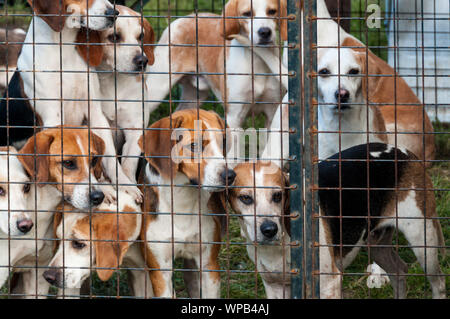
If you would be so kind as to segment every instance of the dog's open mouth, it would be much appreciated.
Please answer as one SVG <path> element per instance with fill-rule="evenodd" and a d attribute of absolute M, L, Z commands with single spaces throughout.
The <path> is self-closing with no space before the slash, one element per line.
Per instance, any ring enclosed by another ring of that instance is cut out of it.
<path fill-rule="evenodd" d="M 261 40 L 256 44 L 258 45 L 265 46 L 272 45 L 274 44 L 272 40 Z"/>
<path fill-rule="evenodd" d="M 342 104 L 334 106 L 334 109 L 339 112 L 339 111 L 343 111 L 347 110 L 351 108 L 350 104 L 342 103 Z"/>

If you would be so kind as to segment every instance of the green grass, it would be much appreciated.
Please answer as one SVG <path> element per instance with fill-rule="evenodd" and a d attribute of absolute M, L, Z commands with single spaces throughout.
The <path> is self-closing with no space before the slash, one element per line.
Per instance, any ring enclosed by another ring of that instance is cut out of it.
<path fill-rule="evenodd" d="M 265 298 L 265 293 L 261 278 L 254 273 L 255 268 L 253 263 L 248 258 L 243 239 L 240 235 L 239 224 L 236 217 L 232 217 L 230 221 L 229 238 L 230 245 L 225 245 L 225 240 L 219 256 L 220 265 L 222 270 L 226 270 L 221 275 L 221 298 Z M 200 11 L 221 12 L 224 1 L 220 0 L 176 0 L 169 1 L 153 0 L 143 8 L 145 15 L 152 16 L 149 20 L 159 36 L 168 23 L 167 15 L 174 16 L 187 14 L 193 12 L 197 7 Z M 366 277 L 364 273 L 368 263 L 367 252 L 363 250 L 346 272 L 357 273 L 362 275 L 350 276 L 345 276 L 343 289 L 345 298 L 393 298 L 393 290 L 389 285 L 381 289 L 375 289 L 369 290 L 366 285 Z M 441 162 L 436 164 L 429 170 L 435 187 L 444 190 L 436 192 L 437 212 L 440 217 L 446 217 L 441 222 L 446 242 L 446 246 L 450 246 L 450 163 Z M 387 56 L 387 50 L 379 47 L 388 45 L 383 22 L 380 29 L 368 29 L 364 20 L 352 20 L 351 26 L 352 34 L 368 45 L 377 55 L 386 60 Z M 95 274 L 92 279 L 92 294 L 102 296 L 128 296 L 130 292 L 127 282 L 127 275 L 125 270 L 114 275 L 112 279 L 105 283 L 100 281 Z M 448 134 L 436 134 L 437 159 L 450 160 L 450 124 L 435 123 L 435 132 Z M 424 276 L 411 276 L 407 278 L 408 291 L 407 298 L 430 298 L 431 294 L 429 284 Z M 410 249 L 401 248 L 399 252 L 401 257 L 409 265 L 409 274 L 424 274 Z M 384 11 L 384 0 L 353 0 L 352 5 L 353 17 L 365 17 L 365 4 L 377 3 Z M 29 23 L 30 17 L 12 16 L 4 17 L 4 11 L 0 10 L 0 26 L 25 26 Z M 188 297 L 182 278 L 182 272 L 176 272 L 174 276 L 174 286 L 178 297 Z M 151 114 L 151 123 L 170 114 L 170 108 L 168 103 L 162 103 L 159 108 Z M 259 116 L 254 119 L 248 118 L 244 127 L 264 127 L 264 117 Z M 201 106 L 205 109 L 214 110 L 223 116 L 223 108 L 221 104 L 215 103 L 208 103 Z M 450 257 L 441 255 L 441 266 L 444 273 L 448 275 L 450 271 Z M 8 12 L 21 14 L 29 11 L 21 6 L 17 5 Z M 173 99 L 178 99 L 180 95 L 179 89 L 175 87 L 172 92 Z M 407 244 L 403 236 L 399 236 L 399 245 Z M 175 268 L 182 268 L 181 261 L 176 261 Z M 446 276 L 447 287 L 450 287 L 450 277 Z M 3 286 L 1 294 L 7 293 L 7 289 Z M 177 103 L 172 103 L 172 110 L 176 109 Z M 208 100 L 215 100 L 212 94 Z"/>

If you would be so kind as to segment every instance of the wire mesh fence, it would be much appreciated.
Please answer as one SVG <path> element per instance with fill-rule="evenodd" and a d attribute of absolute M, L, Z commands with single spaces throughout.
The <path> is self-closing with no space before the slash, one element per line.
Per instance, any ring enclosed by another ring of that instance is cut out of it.
<path fill-rule="evenodd" d="M 449 244 L 449 79 L 450 39 L 449 2 L 445 0 L 335 0 L 202 0 L 187 0 L 0 1 L 0 243 L 1 298 L 446 298 L 450 260 L 444 251 Z"/>

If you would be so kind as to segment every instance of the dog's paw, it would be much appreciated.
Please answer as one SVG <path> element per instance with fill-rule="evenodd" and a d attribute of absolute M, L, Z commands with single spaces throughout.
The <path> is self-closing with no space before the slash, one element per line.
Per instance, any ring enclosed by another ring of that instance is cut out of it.
<path fill-rule="evenodd" d="M 115 188 L 111 185 L 100 185 L 99 187 L 103 193 L 104 194 L 104 198 L 103 203 L 108 204 L 115 204 L 117 201 L 117 193 Z"/>
<path fill-rule="evenodd" d="M 387 274 L 378 264 L 374 263 L 369 265 L 368 266 L 366 271 L 371 274 L 368 276 L 366 284 L 367 284 L 368 288 L 372 289 L 375 288 L 380 288 L 389 283 L 390 282 L 389 278 Z"/>
<path fill-rule="evenodd" d="M 141 204 L 143 201 L 143 195 L 139 188 L 135 186 L 122 186 L 120 189 L 125 192 L 129 195 L 132 196 L 136 203 L 137 204 Z"/>

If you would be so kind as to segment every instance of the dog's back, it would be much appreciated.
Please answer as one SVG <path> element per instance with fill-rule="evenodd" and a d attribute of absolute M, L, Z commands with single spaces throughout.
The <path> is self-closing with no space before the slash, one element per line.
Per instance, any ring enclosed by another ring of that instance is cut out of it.
<path fill-rule="evenodd" d="M 395 198 L 395 188 L 399 186 L 400 182 L 404 177 L 408 167 L 412 163 L 406 162 L 417 159 L 410 153 L 405 153 L 398 149 L 382 143 L 369 143 L 355 146 L 345 150 L 340 153 L 342 161 L 339 163 L 339 153 L 334 155 L 327 160 L 319 163 L 319 194 L 321 211 L 324 216 L 335 217 L 328 219 L 332 235 L 333 243 L 341 243 L 345 245 L 356 245 L 362 236 L 366 237 L 368 228 L 373 231 L 383 219 L 378 218 L 385 215 L 386 208 Z M 347 253 L 354 247 L 343 247 L 343 255 Z M 369 220 L 366 216 L 375 217 Z M 342 216 L 342 225 L 340 216 Z"/>

